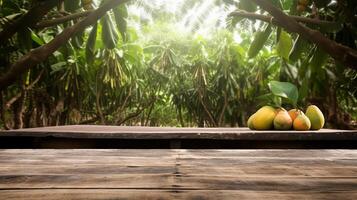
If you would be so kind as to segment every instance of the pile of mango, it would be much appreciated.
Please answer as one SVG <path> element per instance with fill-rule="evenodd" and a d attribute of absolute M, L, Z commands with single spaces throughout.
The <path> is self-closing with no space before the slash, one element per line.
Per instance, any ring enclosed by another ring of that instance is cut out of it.
<path fill-rule="evenodd" d="M 277 109 L 271 106 L 264 106 L 252 115 L 249 118 L 247 123 L 249 128 L 253 130 L 273 130 L 271 129 L 280 130 L 288 130 L 293 129 L 299 131 L 313 130 L 317 130 L 321 129 L 324 125 L 325 121 L 323 114 L 319 108 L 314 105 L 309 105 L 305 113 L 298 109 L 292 109 L 288 111 L 281 107 Z"/>

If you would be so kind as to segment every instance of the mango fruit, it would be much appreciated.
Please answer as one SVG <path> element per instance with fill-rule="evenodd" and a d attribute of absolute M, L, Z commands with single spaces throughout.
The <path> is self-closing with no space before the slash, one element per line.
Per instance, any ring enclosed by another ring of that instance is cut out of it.
<path fill-rule="evenodd" d="M 274 122 L 274 128 L 277 130 L 287 130 L 291 129 L 293 121 L 292 120 L 288 112 L 284 109 L 279 109 L 278 113 L 277 114 L 274 119 L 273 124 Z"/>
<path fill-rule="evenodd" d="M 313 130 L 317 130 L 321 129 L 324 125 L 325 121 L 324 116 L 320 109 L 317 106 L 313 105 L 309 105 L 306 111 L 306 115 L 309 119 L 311 123 L 311 129 Z"/>
<path fill-rule="evenodd" d="M 309 119 L 306 115 L 301 112 L 296 118 L 293 122 L 293 128 L 298 131 L 305 131 L 310 129 L 311 125 L 311 123 Z"/>
<path fill-rule="evenodd" d="M 252 124 L 255 130 L 268 130 L 273 128 L 273 122 L 276 115 L 277 114 L 276 109 L 271 106 L 264 106 L 258 110 L 254 115 L 254 117 L 252 120 Z"/>
<path fill-rule="evenodd" d="M 301 110 L 297 109 L 292 109 L 288 111 L 289 116 L 290 116 L 292 120 L 293 122 L 300 113 L 301 112 L 303 112 Z"/>
<path fill-rule="evenodd" d="M 247 123 L 249 129 L 254 130 L 253 121 L 255 114 L 255 113 L 249 117 Z"/>

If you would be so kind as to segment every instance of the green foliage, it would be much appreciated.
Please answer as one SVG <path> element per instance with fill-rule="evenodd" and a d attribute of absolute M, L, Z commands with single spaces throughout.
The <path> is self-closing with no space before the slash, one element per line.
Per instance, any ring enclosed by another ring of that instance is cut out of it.
<path fill-rule="evenodd" d="M 97 22 L 93 27 L 89 34 L 86 45 L 85 53 L 86 57 L 86 60 L 90 63 L 92 63 L 94 61 L 95 53 L 95 46 L 97 34 Z"/>
<path fill-rule="evenodd" d="M 44 40 L 41 38 L 35 33 L 31 30 L 30 31 L 31 35 L 31 39 L 39 45 L 41 45 L 45 44 Z"/>
<path fill-rule="evenodd" d="M 115 48 L 117 44 L 119 35 L 118 34 L 117 30 L 114 25 L 111 16 L 108 14 L 105 15 L 105 16 L 101 18 L 100 23 L 101 21 L 102 31 L 102 40 L 106 48 L 111 49 Z"/>
<path fill-rule="evenodd" d="M 293 84 L 288 82 L 270 81 L 268 85 L 272 93 L 273 94 L 277 96 L 281 97 L 285 99 L 295 107 L 296 107 L 298 98 L 298 90 L 296 86 Z"/>
<path fill-rule="evenodd" d="M 305 51 L 306 51 L 308 45 L 306 40 L 299 36 L 297 36 L 297 38 L 295 40 L 292 48 L 289 55 L 289 59 L 294 62 L 295 62 L 300 58 L 302 57 L 302 53 Z"/>
<path fill-rule="evenodd" d="M 310 62 L 311 68 L 313 71 L 317 71 L 317 70 L 321 69 L 322 66 L 326 63 L 328 56 L 324 51 L 319 48 L 316 48 L 316 50 Z"/>
<path fill-rule="evenodd" d="M 271 0 L 271 1 L 273 4 L 274 5 L 278 8 L 282 10 L 283 8 L 288 7 L 289 7 L 288 5 L 290 4 L 292 0 L 284 0 L 286 1 L 282 0 Z"/>
<path fill-rule="evenodd" d="M 271 31 L 271 26 L 272 25 L 268 24 L 264 31 L 260 31 L 256 32 L 254 39 L 251 44 L 248 51 L 248 57 L 251 58 L 255 57 L 263 47 L 266 42 L 268 39 L 270 35 L 272 30 Z"/>
<path fill-rule="evenodd" d="M 238 4 L 238 8 L 249 12 L 255 12 L 257 9 L 257 5 L 252 2 L 253 1 L 247 0 L 240 0 Z"/>
<path fill-rule="evenodd" d="M 80 7 L 81 3 L 80 0 L 71 0 L 69 1 L 64 1 L 64 6 L 65 10 L 69 12 L 73 12 L 79 9 L 81 6 Z"/>
<path fill-rule="evenodd" d="M 127 39 L 127 35 L 126 33 L 127 25 L 126 18 L 128 17 L 128 13 L 127 8 L 125 4 L 123 4 L 113 9 L 113 11 L 117 27 L 124 41 L 128 40 Z"/>
<path fill-rule="evenodd" d="M 293 43 L 291 37 L 287 32 L 283 31 L 282 30 L 279 36 L 279 41 L 278 41 L 276 49 L 279 56 L 281 56 L 283 58 L 288 60 L 289 58 L 289 54 L 293 45 Z"/>
<path fill-rule="evenodd" d="M 296 35 L 274 25 L 255 21 L 234 18 L 229 31 L 225 27 L 224 21 L 226 14 L 237 8 L 258 13 L 264 12 L 249 0 L 240 0 L 237 6 L 236 1 L 217 1 L 189 0 L 171 2 L 177 6 L 175 10 L 158 0 L 150 1 L 140 1 L 120 6 L 111 10 L 95 24 L 73 38 L 44 62 L 28 71 L 22 80 L 3 93 L 5 102 L 9 100 L 26 86 L 34 82 L 39 74 L 44 73 L 37 83 L 28 92 L 24 109 L 24 116 L 31 116 L 26 127 L 77 123 L 82 122 L 99 124 L 168 126 L 244 126 L 249 115 L 261 105 L 271 104 L 276 105 L 288 104 L 295 107 L 312 103 L 319 105 L 326 113 L 334 109 L 338 115 L 356 117 L 357 75 L 355 71 L 347 69 L 336 62 L 319 48 Z M 0 51 L 0 73 L 5 72 L 9 66 L 30 50 L 49 42 L 66 27 L 71 26 L 75 22 L 70 22 L 41 30 L 33 29 L 19 33 L 7 44 L 2 44 Z M 355 49 L 355 35 L 346 16 L 351 6 L 350 1 L 346 1 L 346 5 L 342 5 L 336 10 L 323 6 L 319 9 L 319 17 L 336 22 L 333 31 L 323 32 L 329 37 Z M 30 1 L 14 1 L 6 0 L 1 3 L 1 25 L 7 21 L 18 18 L 30 8 Z M 309 8 L 303 13 L 296 13 L 296 1 L 290 0 L 285 1 L 273 0 L 276 6 L 287 13 L 304 16 L 311 16 Z M 65 12 L 74 13 L 83 10 L 78 1 L 65 1 Z M 9 109 L 5 110 L 6 123 L 0 122 L 1 127 L 12 120 L 13 111 Z M 54 18 L 60 13 L 55 9 L 45 17 Z M 310 27 L 315 29 L 325 31 L 323 26 Z M 225 15 L 214 15 L 217 10 Z"/>

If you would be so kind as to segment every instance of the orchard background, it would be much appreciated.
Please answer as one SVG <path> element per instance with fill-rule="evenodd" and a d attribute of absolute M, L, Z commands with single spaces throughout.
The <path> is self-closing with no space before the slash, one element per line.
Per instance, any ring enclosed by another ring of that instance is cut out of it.
<path fill-rule="evenodd" d="M 137 1 L 117 0 L 0 0 L 0 129 L 74 124 L 138 125 L 147 126 L 197 126 L 201 127 L 236 126 L 246 126 L 247 118 L 263 105 L 281 105 L 287 108 L 297 107 L 304 110 L 310 104 L 318 105 L 325 115 L 327 127 L 342 128 L 356 128 L 357 110 L 357 52 L 356 48 L 357 30 L 357 0 L 181 0 L 141 0 Z M 294 104 L 287 98 L 277 98 L 269 85 L 272 81 L 289 82 L 298 88 L 298 96 Z"/>

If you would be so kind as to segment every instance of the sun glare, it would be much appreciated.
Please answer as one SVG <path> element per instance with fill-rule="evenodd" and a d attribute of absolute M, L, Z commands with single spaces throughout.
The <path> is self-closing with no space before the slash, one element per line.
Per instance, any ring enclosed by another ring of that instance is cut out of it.
<path fill-rule="evenodd" d="M 165 19 L 165 23 L 171 23 L 176 30 L 184 33 L 189 33 L 198 34 L 207 37 L 216 30 L 220 28 L 225 28 L 226 24 L 226 18 L 228 14 L 234 9 L 234 6 L 229 7 L 229 6 L 222 4 L 217 4 L 215 0 L 194 1 L 190 0 L 142 0 L 140 4 L 145 4 L 145 6 L 137 6 L 136 4 L 132 4 L 129 8 L 129 12 L 134 15 L 138 17 L 141 21 L 145 21 L 147 23 L 152 23 L 156 20 L 160 20 L 155 18 L 155 10 L 158 11 L 167 13 L 170 15 L 175 16 L 169 19 Z"/>

